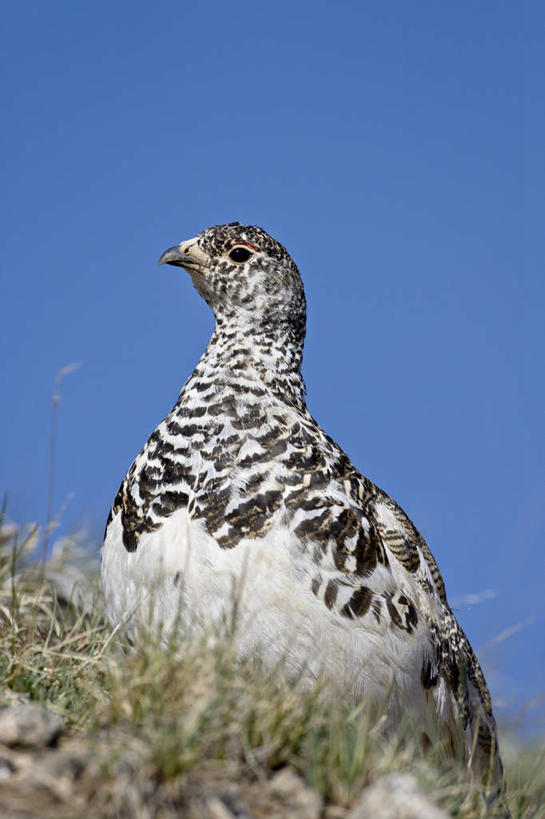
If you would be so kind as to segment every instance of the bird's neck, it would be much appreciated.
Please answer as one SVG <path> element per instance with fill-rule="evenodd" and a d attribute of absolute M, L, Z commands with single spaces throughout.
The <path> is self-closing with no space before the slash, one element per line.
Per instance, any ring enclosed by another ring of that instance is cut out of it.
<path fill-rule="evenodd" d="M 304 337 L 304 327 L 297 326 L 293 322 L 275 323 L 266 322 L 249 324 L 217 321 L 216 327 L 207 347 L 187 385 L 197 388 L 197 383 L 201 382 L 201 389 L 208 383 L 237 391 L 242 399 L 246 387 L 249 395 L 259 395 L 260 388 L 283 402 L 305 410 L 305 387 L 301 371 Z"/>

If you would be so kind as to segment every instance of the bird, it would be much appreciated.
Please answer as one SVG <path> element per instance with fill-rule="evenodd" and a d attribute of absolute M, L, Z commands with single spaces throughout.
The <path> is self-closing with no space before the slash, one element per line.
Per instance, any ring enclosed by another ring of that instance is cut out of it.
<path fill-rule="evenodd" d="M 183 268 L 215 315 L 215 328 L 205 351 L 180 393 L 177 401 L 134 460 L 119 488 L 108 518 L 101 554 L 101 572 L 108 619 L 131 633 L 151 621 L 197 633 L 230 621 L 235 600 L 238 623 L 236 643 L 239 656 L 259 655 L 270 667 L 282 662 L 290 674 L 304 673 L 311 680 L 327 676 L 356 698 L 382 703 L 393 689 L 418 721 L 430 714 L 446 734 L 461 725 L 469 768 L 485 779 L 496 796 L 502 785 L 502 766 L 489 691 L 477 657 L 449 605 L 441 572 L 422 535 L 398 504 L 357 470 L 347 455 L 313 418 L 306 406 L 306 389 L 301 369 L 306 326 L 306 298 L 298 268 L 284 247 L 260 227 L 233 222 L 210 227 L 164 252 L 158 262 Z"/>

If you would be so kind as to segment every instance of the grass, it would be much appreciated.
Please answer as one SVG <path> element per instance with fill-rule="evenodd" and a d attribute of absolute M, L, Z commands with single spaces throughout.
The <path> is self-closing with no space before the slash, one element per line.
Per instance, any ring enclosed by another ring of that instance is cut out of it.
<path fill-rule="evenodd" d="M 425 754 L 409 720 L 387 739 L 380 730 L 380 713 L 362 705 L 355 707 L 322 685 L 310 690 L 278 673 L 264 672 L 256 662 L 236 662 L 230 641 L 188 640 L 183 635 L 162 648 L 158 640 L 143 636 L 131 647 L 108 625 L 103 615 L 96 568 L 84 571 L 64 556 L 44 564 L 32 561 L 39 533 L 33 532 L 5 534 L 0 542 L 0 704 L 29 701 L 42 703 L 65 719 L 66 731 L 57 747 L 35 751 L 0 749 L 0 754 L 16 771 L 7 782 L 3 803 L 10 816 L 203 816 L 202 794 L 229 793 L 237 787 L 248 804 L 269 798 L 267 788 L 275 773 L 289 765 L 321 798 L 328 816 L 342 816 L 364 788 L 390 772 L 411 771 L 431 800 L 452 815 L 466 819 L 487 815 L 477 792 L 470 793 L 462 764 L 448 759 L 439 742 Z M 545 771 L 542 748 L 519 748 L 509 742 L 506 755 L 507 802 L 514 817 L 545 817 Z M 67 595 L 60 578 L 80 576 L 80 590 Z M 268 815 L 291 815 L 274 811 L 272 801 Z"/>

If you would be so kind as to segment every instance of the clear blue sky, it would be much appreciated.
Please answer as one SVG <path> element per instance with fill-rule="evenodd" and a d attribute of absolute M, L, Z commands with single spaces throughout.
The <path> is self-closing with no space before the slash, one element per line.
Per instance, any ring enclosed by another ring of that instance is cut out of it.
<path fill-rule="evenodd" d="M 497 595 L 474 606 L 461 602 L 456 611 L 477 650 L 502 632 L 533 617 L 534 623 L 481 656 L 495 697 L 514 710 L 545 693 L 545 439 L 543 199 L 545 180 L 545 9 L 539 2 L 231 2 L 50 2 L 7 4 L 3 7 L 2 375 L 0 488 L 9 492 L 8 517 L 16 521 L 45 520 L 50 403 L 54 377 L 62 366 L 80 360 L 84 365 L 63 382 L 59 418 L 55 510 L 73 495 L 62 522 L 65 533 L 85 523 L 98 546 L 111 500 L 131 460 L 172 404 L 207 342 L 213 318 L 182 270 L 155 265 L 163 250 L 210 225 L 234 220 L 261 225 L 286 245 L 301 269 L 310 306 L 304 367 L 310 410 L 363 472 L 397 499 L 424 533 L 442 569 L 451 599 L 492 589 Z M 544 702 L 526 713 L 535 725 Z"/>

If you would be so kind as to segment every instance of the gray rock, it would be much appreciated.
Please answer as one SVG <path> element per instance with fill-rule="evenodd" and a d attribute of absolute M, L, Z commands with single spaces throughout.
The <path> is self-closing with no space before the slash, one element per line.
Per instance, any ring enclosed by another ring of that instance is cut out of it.
<path fill-rule="evenodd" d="M 0 743 L 10 747 L 15 746 L 28 748 L 43 747 L 53 744 L 62 732 L 64 725 L 62 718 L 44 707 L 33 703 L 27 703 L 0 708 Z"/>
<path fill-rule="evenodd" d="M 372 785 L 364 789 L 357 801 L 347 815 L 346 819 L 403 819 L 449 819 L 449 815 L 441 809 L 434 805 L 421 791 L 416 780 L 412 775 L 403 773 L 395 773 L 385 776 Z"/>

